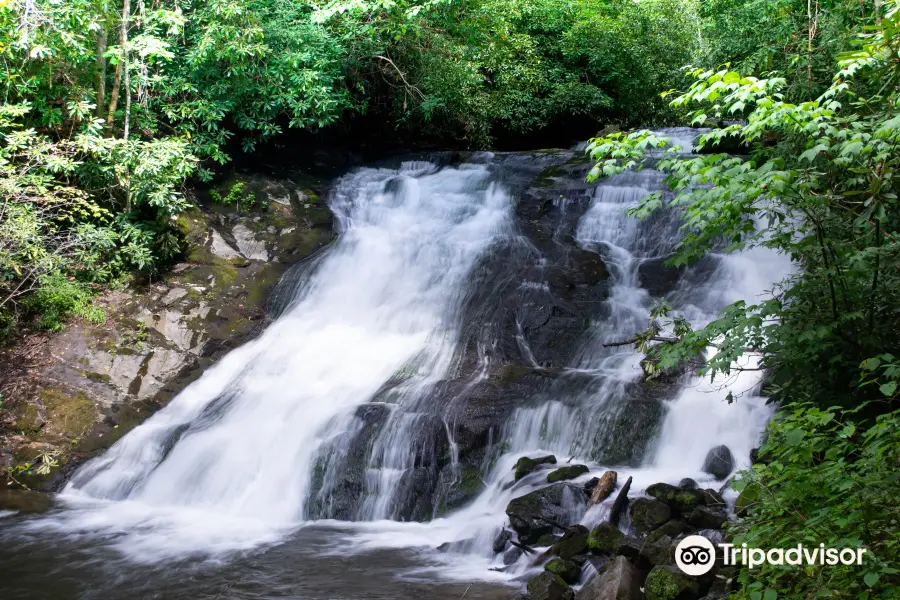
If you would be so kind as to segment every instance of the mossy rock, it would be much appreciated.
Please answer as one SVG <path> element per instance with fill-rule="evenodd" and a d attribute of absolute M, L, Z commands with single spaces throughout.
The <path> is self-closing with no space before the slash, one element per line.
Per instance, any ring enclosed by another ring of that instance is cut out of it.
<path fill-rule="evenodd" d="M 567 529 L 562 537 L 551 548 L 548 553 L 566 560 L 571 560 L 576 556 L 584 554 L 588 549 L 588 545 L 589 531 L 582 525 L 575 525 Z"/>
<path fill-rule="evenodd" d="M 571 584 L 577 583 L 580 577 L 581 570 L 579 566 L 570 560 L 564 560 L 560 558 L 554 558 L 545 565 L 545 570 L 549 572 L 557 575 L 563 579 L 566 583 Z"/>
<path fill-rule="evenodd" d="M 559 468 L 548 474 L 547 479 L 547 483 L 555 483 L 561 481 L 574 479 L 590 471 L 586 465 L 579 464 Z"/>
<path fill-rule="evenodd" d="M 529 580 L 526 587 L 529 596 L 529 600 L 574 600 L 574 592 L 559 575 L 545 571 Z"/>
<path fill-rule="evenodd" d="M 673 520 L 665 523 L 656 529 L 649 533 L 646 539 L 646 543 L 652 543 L 665 536 L 673 538 L 685 532 L 689 529 L 688 525 L 684 521 L 678 520 Z"/>
<path fill-rule="evenodd" d="M 541 465 L 546 464 L 556 464 L 558 459 L 553 455 L 548 455 L 546 456 L 536 458 L 522 457 L 518 460 L 514 468 L 515 472 L 513 480 L 518 481 L 534 471 Z"/>
<path fill-rule="evenodd" d="M 667 504 L 657 500 L 646 498 L 639 498 L 632 502 L 630 511 L 632 524 L 638 533 L 648 533 L 661 526 L 671 518 L 672 512 L 671 508 Z"/>
<path fill-rule="evenodd" d="M 679 487 L 664 483 L 657 483 L 650 486 L 646 489 L 647 494 L 667 504 L 679 512 L 684 514 L 688 514 L 693 511 L 696 507 L 706 505 L 706 499 L 703 491 L 696 489 L 690 489 Z"/>
<path fill-rule="evenodd" d="M 47 386 L 40 392 L 40 399 L 46 411 L 49 425 L 54 432 L 69 438 L 79 437 L 91 429 L 98 415 L 97 408 L 92 400 L 83 392 L 75 391 L 58 386 Z"/>
<path fill-rule="evenodd" d="M 533 545 L 537 547 L 548 547 L 553 545 L 558 541 L 559 537 L 550 533 L 546 533 L 537 538 Z"/>
<path fill-rule="evenodd" d="M 656 566 L 651 571 L 644 582 L 644 589 L 647 600 L 696 600 L 699 596 L 699 581 L 681 572 L 677 567 L 667 566 Z"/>
<path fill-rule="evenodd" d="M 674 551 L 672 538 L 667 535 L 663 535 L 652 542 L 647 541 L 643 545 L 640 552 L 640 557 L 647 563 L 651 565 L 670 565 L 674 564 Z"/>
<path fill-rule="evenodd" d="M 600 524 L 592 530 L 587 540 L 588 546 L 592 552 L 599 554 L 605 554 L 610 555 L 615 553 L 624 535 L 615 525 L 606 522 Z"/>

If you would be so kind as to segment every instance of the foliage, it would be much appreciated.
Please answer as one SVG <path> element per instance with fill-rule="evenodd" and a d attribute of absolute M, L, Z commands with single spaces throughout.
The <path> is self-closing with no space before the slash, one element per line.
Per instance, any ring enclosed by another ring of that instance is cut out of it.
<path fill-rule="evenodd" d="M 228 206 L 233 205 L 240 210 L 253 206 L 256 201 L 255 193 L 244 193 L 244 182 L 236 182 L 230 189 L 227 195 L 223 197 L 219 191 L 214 189 L 210 191 L 210 195 L 213 201 L 217 203 L 223 204 Z"/>

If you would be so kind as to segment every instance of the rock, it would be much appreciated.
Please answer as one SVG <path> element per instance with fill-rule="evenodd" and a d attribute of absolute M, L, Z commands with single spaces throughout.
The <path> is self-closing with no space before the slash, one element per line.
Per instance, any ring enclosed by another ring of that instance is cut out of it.
<path fill-rule="evenodd" d="M 688 478 L 683 478 L 679 483 L 678 487 L 685 489 L 698 489 L 698 484 L 694 479 Z"/>
<path fill-rule="evenodd" d="M 570 560 L 574 557 L 586 553 L 589 547 L 589 530 L 584 526 L 579 524 L 568 528 L 562 537 L 552 546 L 548 552 L 552 555 L 557 556 L 565 560 Z"/>
<path fill-rule="evenodd" d="M 731 452 L 726 445 L 721 445 L 713 448 L 709 451 L 702 467 L 702 471 L 712 475 L 718 480 L 725 480 L 734 468 L 734 460 Z"/>
<path fill-rule="evenodd" d="M 674 290 L 685 271 L 687 267 L 671 267 L 666 265 L 667 257 L 647 259 L 640 263 L 637 270 L 638 284 L 654 297 L 661 297 L 665 296 Z"/>
<path fill-rule="evenodd" d="M 616 554 L 626 557 L 634 561 L 639 561 L 641 552 L 644 542 L 632 536 L 626 536 L 620 539 L 618 548 L 616 550 Z"/>
<path fill-rule="evenodd" d="M 590 498 L 588 502 L 588 506 L 592 506 L 600 503 L 606 499 L 611 494 L 615 487 L 617 480 L 617 471 L 606 471 L 599 479 L 591 491 Z"/>
<path fill-rule="evenodd" d="M 574 592 L 559 575 L 545 571 L 529 580 L 526 587 L 528 594 L 529 600 L 574 600 Z"/>
<path fill-rule="evenodd" d="M 42 513 L 47 511 L 53 507 L 53 497 L 49 494 L 26 490 L 4 489 L 0 489 L 0 511 L 12 511 L 24 513 Z"/>
<path fill-rule="evenodd" d="M 504 552 L 502 560 L 504 565 L 508 566 L 514 563 L 521 557 L 524 551 L 517 547 L 513 546 Z"/>
<path fill-rule="evenodd" d="M 601 523 L 591 531 L 590 535 L 587 539 L 587 546 L 593 552 L 599 554 L 614 554 L 616 551 L 624 535 L 616 526 L 609 523 Z"/>
<path fill-rule="evenodd" d="M 687 519 L 689 524 L 700 529 L 720 529 L 727 520 L 727 515 L 724 510 L 718 508 L 703 506 L 697 506 L 690 514 Z"/>
<path fill-rule="evenodd" d="M 512 534 L 509 530 L 503 529 L 497 536 L 494 541 L 492 547 L 495 554 L 499 554 L 505 550 L 508 543 L 512 536 Z"/>
<path fill-rule="evenodd" d="M 581 570 L 579 566 L 570 560 L 564 560 L 560 558 L 554 558 L 545 565 L 545 570 L 549 572 L 557 575 L 563 579 L 566 583 L 571 584 L 577 583 L 579 579 Z"/>
<path fill-rule="evenodd" d="M 577 593 L 576 600 L 643 600 L 644 595 L 641 591 L 640 580 L 640 572 L 623 557 L 619 556 L 612 560 L 601 573 L 589 580 Z"/>
<path fill-rule="evenodd" d="M 533 459 L 528 457 L 521 457 L 517 462 L 514 468 L 515 470 L 514 480 L 518 481 L 538 468 L 541 464 L 556 464 L 558 459 L 553 455 L 549 455 Z"/>
<path fill-rule="evenodd" d="M 647 600 L 696 600 L 699 596 L 699 581 L 681 572 L 677 567 L 669 566 L 655 566 L 645 580 L 644 587 Z"/>
<path fill-rule="evenodd" d="M 579 465 L 566 466 L 555 470 L 548 474 L 547 479 L 548 484 L 566 480 L 574 479 L 590 471 L 586 465 L 578 464 Z"/>
<path fill-rule="evenodd" d="M 209 250 L 216 256 L 226 259 L 238 259 L 243 258 L 241 254 L 230 246 L 225 240 L 219 232 L 213 229 L 211 233 L 212 242 Z"/>
<path fill-rule="evenodd" d="M 704 502 L 706 506 L 725 506 L 725 501 L 721 493 L 715 490 L 711 489 L 702 490 L 704 497 Z"/>
<path fill-rule="evenodd" d="M 750 450 L 750 452 L 749 456 L 751 464 L 756 464 L 761 461 L 759 461 L 759 453 L 760 449 L 758 447 Z"/>
<path fill-rule="evenodd" d="M 715 545 L 717 545 L 724 542 L 724 535 L 721 531 L 714 529 L 702 529 L 698 531 L 695 534 L 704 537 L 710 541 Z"/>
<path fill-rule="evenodd" d="M 658 500 L 646 498 L 639 498 L 632 503 L 630 511 L 632 524 L 636 531 L 640 533 L 647 533 L 657 528 L 670 519 L 672 512 L 670 507 L 665 503 Z"/>
<path fill-rule="evenodd" d="M 664 483 L 657 483 L 650 486 L 646 489 L 647 494 L 666 504 L 678 512 L 685 514 L 689 513 L 698 506 L 705 505 L 706 501 L 704 492 L 700 490 L 683 488 Z"/>
<path fill-rule="evenodd" d="M 674 554 L 673 541 L 671 537 L 667 535 L 663 535 L 652 542 L 646 540 L 640 551 L 640 557 L 647 563 L 654 566 L 659 565 L 669 565 L 674 564 Z"/>
<path fill-rule="evenodd" d="M 259 260 L 264 262 L 269 260 L 269 254 L 266 248 L 265 242 L 258 240 L 253 232 L 242 222 L 234 226 L 232 233 L 241 254 L 248 259 L 253 260 Z"/>
<path fill-rule="evenodd" d="M 551 533 L 542 534 L 538 539 L 534 541 L 532 545 L 538 547 L 549 547 L 554 545 L 560 537 L 555 535 Z"/>
<path fill-rule="evenodd" d="M 531 544 L 543 535 L 552 532 L 553 526 L 547 520 L 567 526 L 569 515 L 562 505 L 567 488 L 566 484 L 556 484 L 532 492 L 523 496 L 513 499 L 507 506 L 506 513 L 510 520 L 511 526 L 519 536 L 522 543 Z"/>
<path fill-rule="evenodd" d="M 609 518 L 609 522 L 617 526 L 622 512 L 626 507 L 629 501 L 628 494 L 632 482 L 632 478 L 630 475 L 619 492 L 611 508 Z"/>
<path fill-rule="evenodd" d="M 646 542 L 651 543 L 664 536 L 668 536 L 673 538 L 688 530 L 688 526 L 684 521 L 678 520 L 673 520 L 667 522 L 647 535 Z"/>

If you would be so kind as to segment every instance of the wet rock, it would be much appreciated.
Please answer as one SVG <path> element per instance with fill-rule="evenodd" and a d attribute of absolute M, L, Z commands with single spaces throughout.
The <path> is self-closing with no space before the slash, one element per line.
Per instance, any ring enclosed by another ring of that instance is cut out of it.
<path fill-rule="evenodd" d="M 703 472 L 713 475 L 718 480 L 725 480 L 734 468 L 734 459 L 732 454 L 728 447 L 724 445 L 720 445 L 711 449 L 707 455 L 702 468 Z"/>
<path fill-rule="evenodd" d="M 646 289 L 651 296 L 657 297 L 661 297 L 665 296 L 674 290 L 686 269 L 685 267 L 671 267 L 665 264 L 668 258 L 647 259 L 639 265 L 637 274 L 639 284 L 642 288 Z"/>
<path fill-rule="evenodd" d="M 674 564 L 674 550 L 672 538 L 667 535 L 664 535 L 652 541 L 645 541 L 640 552 L 640 557 L 647 563 L 654 566 L 659 565 L 669 565 Z"/>
<path fill-rule="evenodd" d="M 553 528 L 552 523 L 558 523 L 564 526 L 568 524 L 568 511 L 563 508 L 563 501 L 568 487 L 564 484 L 555 484 L 514 499 L 507 506 L 506 513 L 510 520 L 510 524 L 519 536 L 521 541 L 526 544 L 532 543 L 544 534 L 551 533 Z"/>
<path fill-rule="evenodd" d="M 701 529 L 696 532 L 696 536 L 697 535 L 704 537 L 710 541 L 715 545 L 717 545 L 724 542 L 724 535 L 721 531 L 714 529 Z"/>
<path fill-rule="evenodd" d="M 624 557 L 618 556 L 603 568 L 603 572 L 590 579 L 577 593 L 576 600 L 642 600 L 644 596 L 640 585 L 641 579 L 639 571 Z"/>
<path fill-rule="evenodd" d="M 519 547 L 512 546 L 504 552 L 503 557 L 503 564 L 507 566 L 513 564 L 521 557 L 524 552 Z"/>
<path fill-rule="evenodd" d="M 636 562 L 639 562 L 641 550 L 643 548 L 644 542 L 632 536 L 624 536 L 620 541 L 617 549 L 616 550 L 616 554 L 626 557 Z"/>
<path fill-rule="evenodd" d="M 577 465 L 566 466 L 555 470 L 548 474 L 547 479 L 548 484 L 566 480 L 574 479 L 590 471 L 586 465 L 580 464 Z"/>
<path fill-rule="evenodd" d="M 648 534 L 646 541 L 651 543 L 664 536 L 668 536 L 673 538 L 685 532 L 689 529 L 688 525 L 684 521 L 678 520 L 673 520 L 667 522 Z"/>
<path fill-rule="evenodd" d="M 695 489 L 688 489 L 664 483 L 657 483 L 650 486 L 646 489 L 647 494 L 666 504 L 678 512 L 687 514 L 691 512 L 695 507 L 705 505 L 705 496 L 703 491 Z"/>
<path fill-rule="evenodd" d="M 607 471 L 599 478 L 590 493 L 588 505 L 592 506 L 600 503 L 610 496 L 615 487 L 617 479 L 617 471 Z"/>
<path fill-rule="evenodd" d="M 601 523 L 591 531 L 590 535 L 587 540 L 587 544 L 591 551 L 598 554 L 611 554 L 615 553 L 624 535 L 616 526 L 609 523 Z"/>
<path fill-rule="evenodd" d="M 557 575 L 563 579 L 567 584 L 574 584 L 578 582 L 580 576 L 581 570 L 579 566 L 570 560 L 564 560 L 560 558 L 554 558 L 545 565 L 545 570 L 549 572 Z"/>
<path fill-rule="evenodd" d="M 545 571 L 529 580 L 526 587 L 528 594 L 529 600 L 574 600 L 574 592 L 559 575 Z"/>
<path fill-rule="evenodd" d="M 670 507 L 665 503 L 658 500 L 646 498 L 638 498 L 631 505 L 630 512 L 632 524 L 636 531 L 640 533 L 648 533 L 660 526 L 670 519 L 672 512 Z"/>
<path fill-rule="evenodd" d="M 704 502 L 706 506 L 725 506 L 725 501 L 721 493 L 715 490 L 707 488 L 703 490 Z"/>
<path fill-rule="evenodd" d="M 698 489 L 698 484 L 694 479 L 688 478 L 684 478 L 679 482 L 678 487 L 685 489 Z"/>
<path fill-rule="evenodd" d="M 511 532 L 505 529 L 503 529 L 498 535 L 493 542 L 492 547 L 495 554 L 499 554 L 505 550 L 508 543 L 512 536 Z"/>
<path fill-rule="evenodd" d="M 669 566 L 656 566 L 649 573 L 644 583 L 644 588 L 647 600 L 696 600 L 699 596 L 699 581 L 681 572 L 677 567 Z"/>
<path fill-rule="evenodd" d="M 549 550 L 549 554 L 559 557 L 566 560 L 571 560 L 575 556 L 583 554 L 588 550 L 589 544 L 589 531 L 585 526 L 578 524 L 568 528 L 564 534 Z"/>
<path fill-rule="evenodd" d="M 547 533 L 542 535 L 536 540 L 532 544 L 533 546 L 538 547 L 550 547 L 554 545 L 561 537 L 551 533 Z"/>
<path fill-rule="evenodd" d="M 257 239 L 254 233 L 249 229 L 245 223 L 241 222 L 234 226 L 232 233 L 241 255 L 250 260 L 269 261 L 269 256 L 265 242 Z"/>
<path fill-rule="evenodd" d="M 536 458 L 522 457 L 518 460 L 514 468 L 515 472 L 513 480 L 518 481 L 534 471 L 540 466 L 546 464 L 556 464 L 558 459 L 553 455 L 548 455 L 546 456 Z"/>
<path fill-rule="evenodd" d="M 627 506 L 629 502 L 628 494 L 632 482 L 632 478 L 630 475 L 617 495 L 611 508 L 609 518 L 609 522 L 617 526 L 622 512 Z"/>
<path fill-rule="evenodd" d="M 49 510 L 54 506 L 52 495 L 26 490 L 0 489 L 0 511 L 11 511 L 34 514 L 43 513 Z"/>
<path fill-rule="evenodd" d="M 697 506 L 690 514 L 687 519 L 689 524 L 700 529 L 720 529 L 727 521 L 727 515 L 723 509 L 704 506 Z"/>

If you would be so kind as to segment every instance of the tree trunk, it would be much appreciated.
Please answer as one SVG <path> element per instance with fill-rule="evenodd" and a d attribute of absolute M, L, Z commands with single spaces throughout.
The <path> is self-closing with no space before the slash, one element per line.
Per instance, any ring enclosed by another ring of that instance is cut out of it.
<path fill-rule="evenodd" d="M 127 54 L 126 50 L 128 22 L 130 14 L 130 0 L 125 0 L 123 5 L 120 36 L 120 41 L 119 58 L 116 67 L 113 87 L 111 93 L 109 109 L 106 122 L 107 127 L 111 127 L 114 120 L 114 115 L 118 105 L 123 69 L 127 60 Z"/>
<path fill-rule="evenodd" d="M 95 114 L 98 118 L 103 116 L 106 94 L 106 83 L 107 61 L 104 55 L 106 51 L 108 34 L 105 23 L 97 34 L 96 43 L 96 103 Z"/>

